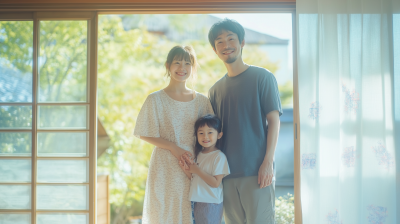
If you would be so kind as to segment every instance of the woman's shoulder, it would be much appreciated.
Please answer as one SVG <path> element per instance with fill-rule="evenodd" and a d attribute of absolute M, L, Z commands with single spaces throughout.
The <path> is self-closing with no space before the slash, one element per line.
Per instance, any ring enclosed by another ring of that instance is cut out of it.
<path fill-rule="evenodd" d="M 154 100 L 159 99 L 162 95 L 162 91 L 164 90 L 159 90 L 151 93 L 147 96 L 147 100 Z"/>
<path fill-rule="evenodd" d="M 202 94 L 203 93 L 196 92 L 196 97 L 198 97 L 199 101 L 204 102 L 208 102 L 209 101 L 208 97 Z"/>

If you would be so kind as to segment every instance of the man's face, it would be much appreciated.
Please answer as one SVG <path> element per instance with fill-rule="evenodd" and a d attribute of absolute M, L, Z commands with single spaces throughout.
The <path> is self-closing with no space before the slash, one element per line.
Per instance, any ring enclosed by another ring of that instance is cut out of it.
<path fill-rule="evenodd" d="M 220 35 L 216 38 L 215 43 L 215 47 L 214 51 L 222 61 L 229 64 L 234 63 L 237 59 L 241 57 L 241 50 L 244 45 L 244 39 L 240 44 L 237 34 L 234 33 L 230 31 L 223 30 Z"/>

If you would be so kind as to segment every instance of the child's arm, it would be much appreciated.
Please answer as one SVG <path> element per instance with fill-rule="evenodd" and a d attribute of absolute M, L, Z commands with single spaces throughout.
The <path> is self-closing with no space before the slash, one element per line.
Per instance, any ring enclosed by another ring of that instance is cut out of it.
<path fill-rule="evenodd" d="M 214 188 L 218 188 L 221 183 L 222 179 L 224 176 L 224 174 L 217 175 L 213 176 L 200 169 L 196 163 L 192 163 L 194 164 L 189 165 L 189 172 L 197 174 L 200 178 L 204 180 L 208 185 Z"/>

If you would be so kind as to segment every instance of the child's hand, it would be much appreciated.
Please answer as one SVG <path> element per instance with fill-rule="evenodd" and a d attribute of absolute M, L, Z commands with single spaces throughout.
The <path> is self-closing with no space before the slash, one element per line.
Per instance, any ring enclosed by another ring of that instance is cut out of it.
<path fill-rule="evenodd" d="M 179 165 L 185 170 L 188 170 L 189 169 L 188 165 L 186 161 L 183 157 L 182 155 L 179 161 Z"/>
<path fill-rule="evenodd" d="M 185 162 L 181 160 L 179 160 L 179 166 L 184 170 L 188 170 L 189 168 Z"/>
<path fill-rule="evenodd" d="M 189 156 L 187 155 L 189 154 L 184 154 L 183 156 L 182 154 L 181 161 L 182 159 L 185 163 L 186 162 L 187 165 L 190 165 L 194 163 L 193 159 Z"/>
<path fill-rule="evenodd" d="M 200 168 L 198 166 L 198 164 L 197 164 L 193 162 L 193 163 L 189 165 L 188 163 L 188 168 L 187 172 L 188 171 L 191 173 L 196 173 L 194 174 L 198 173 L 198 172 Z"/>

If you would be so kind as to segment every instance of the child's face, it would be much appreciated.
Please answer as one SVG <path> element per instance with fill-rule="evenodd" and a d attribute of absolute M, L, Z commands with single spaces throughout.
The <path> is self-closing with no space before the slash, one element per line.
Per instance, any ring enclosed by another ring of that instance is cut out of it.
<path fill-rule="evenodd" d="M 197 131 L 197 139 L 200 145 L 204 147 L 204 148 L 208 148 L 214 146 L 215 146 L 216 143 L 218 139 L 219 139 L 222 137 L 222 133 L 223 132 L 219 133 L 213 128 L 209 127 L 206 125 L 202 127 L 200 127 Z"/>

